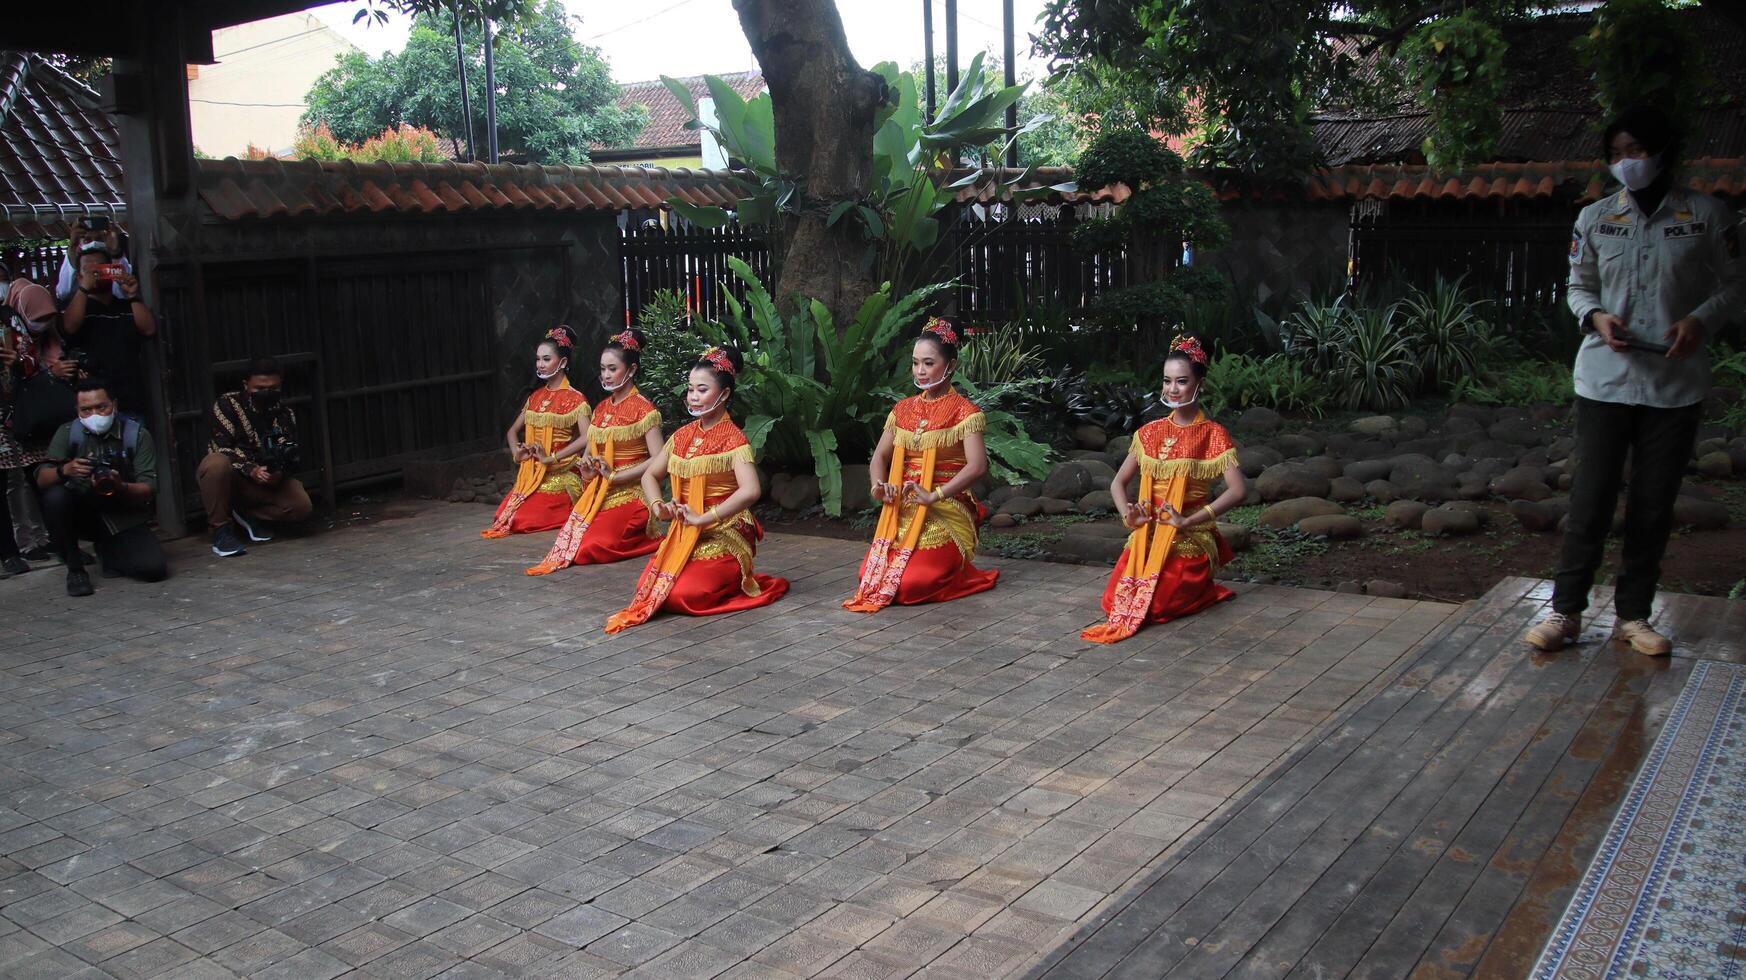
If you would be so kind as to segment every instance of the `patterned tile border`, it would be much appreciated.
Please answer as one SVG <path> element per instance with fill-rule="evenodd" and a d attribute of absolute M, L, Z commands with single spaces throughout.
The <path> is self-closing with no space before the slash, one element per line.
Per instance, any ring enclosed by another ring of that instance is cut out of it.
<path fill-rule="evenodd" d="M 1532 975 L 1535 980 L 1584 980 L 1618 977 L 1733 977 L 1746 975 L 1746 771 L 1738 752 L 1746 737 L 1746 667 L 1703 661 L 1697 665 Z"/>

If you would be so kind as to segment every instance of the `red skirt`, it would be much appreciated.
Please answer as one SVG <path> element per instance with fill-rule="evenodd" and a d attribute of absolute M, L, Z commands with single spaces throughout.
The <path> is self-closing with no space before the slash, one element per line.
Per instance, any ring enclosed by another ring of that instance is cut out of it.
<path fill-rule="evenodd" d="M 753 573 L 761 592 L 755 596 L 746 595 L 742 588 L 740 563 L 731 554 L 713 558 L 689 561 L 677 577 L 671 591 L 661 606 L 661 610 L 685 615 L 704 616 L 734 612 L 762 607 L 775 602 L 787 592 L 789 584 L 785 579 Z"/>
<path fill-rule="evenodd" d="M 566 492 L 536 492 L 527 497 L 515 511 L 510 526 L 510 533 L 519 534 L 552 531 L 562 526 L 566 520 L 573 506 L 573 501 Z M 504 499 L 497 510 L 495 519 L 501 517 L 505 509 L 515 497 L 512 493 Z"/>
<path fill-rule="evenodd" d="M 1204 556 L 1190 557 L 1170 557 L 1165 560 L 1145 621 L 1150 624 L 1161 624 L 1199 612 L 1217 603 L 1234 598 L 1236 594 L 1215 581 L 1211 562 Z M 1109 578 L 1102 600 L 1102 608 L 1106 615 L 1111 611 L 1117 586 L 1127 565 L 1127 552 L 1125 548 Z"/>
<path fill-rule="evenodd" d="M 955 544 L 948 542 L 934 548 L 918 549 L 913 553 L 903 571 L 894 604 L 907 605 L 945 602 L 993 589 L 999 576 L 999 570 L 981 570 L 965 559 Z M 860 568 L 864 571 L 866 562 L 865 556 Z"/>
<path fill-rule="evenodd" d="M 650 512 L 642 500 L 633 500 L 596 514 L 575 551 L 569 558 L 572 564 L 606 564 L 650 554 L 659 549 L 661 538 L 647 535 Z"/>

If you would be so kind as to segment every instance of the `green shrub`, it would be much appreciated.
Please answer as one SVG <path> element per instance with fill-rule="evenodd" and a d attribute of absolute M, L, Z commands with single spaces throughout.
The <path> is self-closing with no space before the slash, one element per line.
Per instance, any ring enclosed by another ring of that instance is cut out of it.
<path fill-rule="evenodd" d="M 1208 413 L 1217 416 L 1257 406 L 1268 407 L 1280 412 L 1320 417 L 1327 398 L 1326 386 L 1321 376 L 1302 363 L 1280 354 L 1260 357 L 1238 353 L 1225 353 L 1211 359 L 1203 389 L 1202 402 Z"/>
<path fill-rule="evenodd" d="M 1529 359 L 1502 366 L 1481 369 L 1474 375 L 1456 382 L 1450 393 L 1450 400 L 1485 405 L 1503 405 L 1525 407 L 1542 404 L 1567 405 L 1574 397 L 1570 368 L 1566 365 L 1537 359 Z"/>
<path fill-rule="evenodd" d="M 706 343 L 689 328 L 690 316 L 684 293 L 678 290 L 664 290 L 654 294 L 639 312 L 635 325 L 645 334 L 646 344 L 641 354 L 637 381 L 639 390 L 654 403 L 661 413 L 666 430 L 672 431 L 687 419 L 683 396 L 689 370 Z"/>
<path fill-rule="evenodd" d="M 974 332 L 960 348 L 958 377 L 970 379 L 981 386 L 1039 377 L 1046 372 L 1043 354 L 1020 329 L 1010 325 Z M 900 361 L 905 352 L 899 351 Z"/>
<path fill-rule="evenodd" d="M 745 302 L 727 295 L 728 317 L 724 322 L 698 321 L 693 325 L 705 343 L 737 345 L 746 356 L 735 403 L 745 433 L 764 461 L 776 468 L 810 466 L 819 478 L 824 509 L 834 517 L 842 512 L 841 466 L 843 458 L 858 461 L 869 456 L 895 394 L 889 383 L 895 371 L 892 356 L 904 335 L 948 284 L 934 284 L 895 298 L 888 283 L 865 301 L 848 327 L 839 332 L 828 309 L 820 301 L 797 299 L 794 313 L 783 317 L 751 268 L 738 258 L 728 258 L 729 269 L 745 288 Z M 1029 440 L 1009 413 L 989 413 L 991 469 L 996 463 L 1007 471 L 1034 469 L 1049 451 Z"/>
<path fill-rule="evenodd" d="M 1451 282 L 1438 274 L 1429 290 L 1413 287 L 1399 307 L 1403 327 L 1413 338 L 1420 374 L 1425 384 L 1445 388 L 1474 374 L 1490 336 L 1488 326 L 1479 313 L 1485 302 L 1468 299 L 1460 277 Z"/>
<path fill-rule="evenodd" d="M 1342 357 L 1334 378 L 1336 400 L 1345 408 L 1382 411 L 1401 408 L 1409 403 L 1420 382 L 1421 369 L 1414 345 L 1415 338 L 1398 323 L 1398 306 L 1355 310 L 1348 317 L 1350 327 Z"/>

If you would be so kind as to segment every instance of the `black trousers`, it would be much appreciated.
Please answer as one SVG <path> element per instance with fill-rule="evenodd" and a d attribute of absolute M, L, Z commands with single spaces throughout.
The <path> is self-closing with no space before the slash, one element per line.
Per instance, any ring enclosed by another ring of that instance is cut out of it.
<path fill-rule="evenodd" d="M 1673 508 L 1702 418 L 1702 404 L 1672 409 L 1594 401 L 1578 397 L 1574 478 L 1567 523 L 1554 580 L 1553 609 L 1572 616 L 1587 608 L 1589 591 L 1602 562 L 1628 459 L 1632 460 L 1632 475 L 1627 489 L 1621 568 L 1615 589 L 1615 610 L 1620 620 L 1648 620 L 1660 573 L 1660 565 L 1673 524 Z"/>
<path fill-rule="evenodd" d="M 0 469 L 0 558 L 17 557 L 20 552 L 17 544 L 9 497 L 11 480 L 9 471 Z"/>
<path fill-rule="evenodd" d="M 168 577 L 167 556 L 148 525 L 142 524 L 112 533 L 102 519 L 96 500 L 72 492 L 63 484 L 41 490 L 41 505 L 52 541 L 69 570 L 82 569 L 84 560 L 77 545 L 81 538 L 93 540 L 101 563 L 115 572 L 141 581 L 154 582 Z"/>

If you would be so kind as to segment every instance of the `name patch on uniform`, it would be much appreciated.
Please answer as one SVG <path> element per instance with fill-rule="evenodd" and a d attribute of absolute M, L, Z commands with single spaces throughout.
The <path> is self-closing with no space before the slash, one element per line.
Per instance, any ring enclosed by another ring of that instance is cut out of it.
<path fill-rule="evenodd" d="M 1630 226 L 1606 223 L 1601 223 L 1594 226 L 1592 230 L 1595 235 L 1605 238 L 1619 238 L 1628 239 L 1633 236 L 1633 230 Z"/>
<path fill-rule="evenodd" d="M 1701 236 L 1707 231 L 1707 222 L 1701 221 L 1694 221 L 1686 223 L 1670 225 L 1664 228 L 1664 239 L 1677 239 Z"/>

